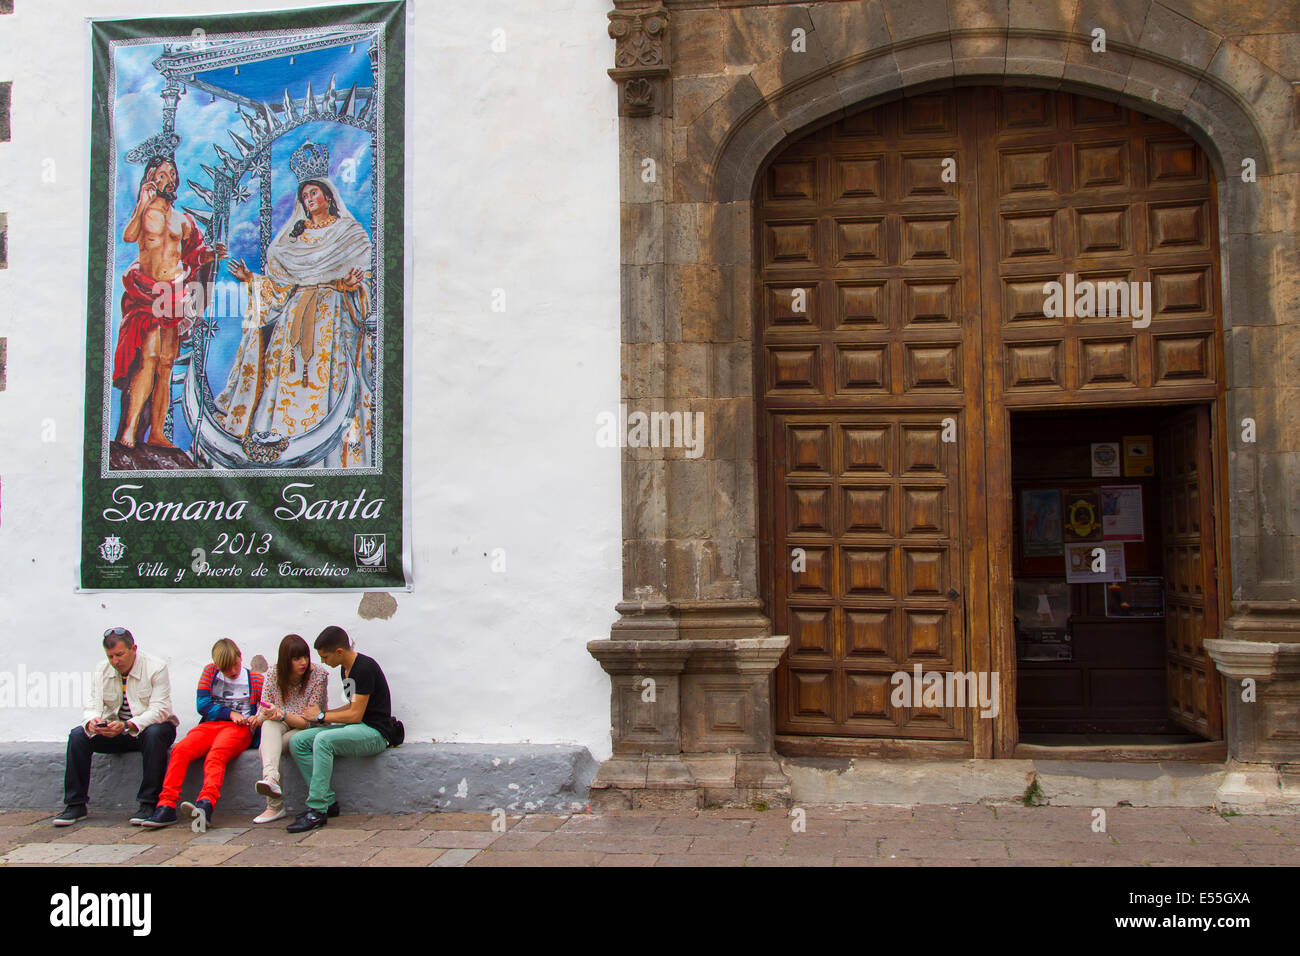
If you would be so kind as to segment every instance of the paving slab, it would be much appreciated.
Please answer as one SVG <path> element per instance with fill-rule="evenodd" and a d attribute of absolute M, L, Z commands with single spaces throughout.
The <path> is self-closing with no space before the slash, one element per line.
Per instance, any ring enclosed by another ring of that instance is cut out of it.
<path fill-rule="evenodd" d="M 546 831 L 533 832 L 527 831 L 512 831 L 502 835 L 487 847 L 488 852 L 505 852 L 530 850 L 549 837 L 550 833 Z"/>
<path fill-rule="evenodd" d="M 366 845 L 385 847 L 414 848 L 433 835 L 434 831 L 426 829 L 399 829 L 393 830 L 379 829 L 366 831 L 367 836 L 365 841 Z"/>
<path fill-rule="evenodd" d="M 475 860 L 481 855 L 481 851 L 468 848 L 448 848 L 429 865 L 437 867 L 459 867 L 464 866 Z"/>
<path fill-rule="evenodd" d="M 659 858 L 657 854 L 619 853 L 604 855 L 596 865 L 600 867 L 650 867 L 655 866 Z"/>
<path fill-rule="evenodd" d="M 425 847 L 452 849 L 481 849 L 491 844 L 503 835 L 491 832 L 443 830 L 436 831 L 418 845 Z"/>
<path fill-rule="evenodd" d="M 658 821 L 658 825 L 652 832 L 658 835 L 684 834 L 689 835 L 719 835 L 724 834 L 747 835 L 754 829 L 755 822 L 752 818 L 740 817 L 684 817 L 680 818 L 670 817 Z"/>
<path fill-rule="evenodd" d="M 577 815 L 571 817 L 556 830 L 561 833 L 613 833 L 630 835 L 635 834 L 654 834 L 663 821 L 661 816 Z"/>
<path fill-rule="evenodd" d="M 134 844 L 125 844 L 111 845 L 95 844 L 84 847 L 57 862 L 61 865 L 100 864 L 125 864 L 143 851 L 144 847 Z"/>
<path fill-rule="evenodd" d="M 267 826 L 248 830 L 235 836 L 229 841 L 230 845 L 257 846 L 291 846 L 299 844 L 311 835 L 311 831 L 303 833 L 290 833 L 282 826 Z"/>
<path fill-rule="evenodd" d="M 49 822 L 57 813 L 40 810 L 5 810 L 0 812 L 0 826 L 21 826 L 41 822 Z"/>
<path fill-rule="evenodd" d="M 237 844 L 229 844 L 228 849 L 239 849 L 239 852 L 223 861 L 223 865 L 280 866 L 296 865 L 296 861 L 307 851 L 297 846 L 245 846 Z"/>
<path fill-rule="evenodd" d="M 468 866 L 481 867 L 514 866 L 544 867 L 561 866 L 595 866 L 606 854 L 594 852 L 551 852 L 534 850 L 521 852 L 481 853 L 466 861 Z M 435 866 L 442 864 L 441 860 L 434 863 Z"/>
<path fill-rule="evenodd" d="M 186 866 L 215 866 L 223 863 L 244 851 L 244 847 L 237 845 L 202 845 L 198 846 L 188 845 L 181 848 L 177 854 L 167 861 L 165 865 Z"/>
<path fill-rule="evenodd" d="M 294 866 L 323 866 L 354 867 L 361 866 L 383 848 L 363 845 L 351 845 L 349 846 L 329 846 L 306 849 L 294 862 Z"/>
<path fill-rule="evenodd" d="M 537 852 L 624 852 L 663 853 L 685 853 L 694 839 L 688 835 L 676 835 L 662 836 L 655 834 L 568 833 L 560 831 L 547 837 L 536 846 Z"/>
<path fill-rule="evenodd" d="M 80 850 L 85 848 L 88 844 L 58 843 L 31 843 L 19 845 L 7 853 L 3 859 L 4 863 L 28 863 L 43 864 L 52 863 L 65 859 Z"/>
<path fill-rule="evenodd" d="M 365 842 L 373 835 L 373 831 L 354 829 L 339 829 L 327 824 L 326 827 L 307 832 L 307 836 L 298 845 L 305 848 L 316 849 L 334 847 L 345 847 L 354 846 Z"/>
<path fill-rule="evenodd" d="M 372 867 L 390 866 L 397 867 L 429 867 L 446 851 L 440 849 L 402 846 L 386 846 L 380 848 L 375 854 L 363 862 L 361 866 Z"/>
<path fill-rule="evenodd" d="M 189 841 L 188 846 L 217 846 L 224 845 L 246 832 L 248 828 L 224 828 L 210 828 L 205 831 L 194 834 L 194 838 Z"/>
<path fill-rule="evenodd" d="M 158 845 L 156 846 L 141 846 L 142 852 L 131 858 L 129 862 L 131 866 L 161 865 L 179 854 L 181 847 L 173 845 Z"/>
<path fill-rule="evenodd" d="M 659 857 L 655 865 L 660 867 L 671 866 L 698 867 L 737 867 L 745 865 L 747 854 L 741 853 L 724 854 L 712 853 L 699 853 L 689 852 L 685 855 L 675 854 L 666 854 Z"/>

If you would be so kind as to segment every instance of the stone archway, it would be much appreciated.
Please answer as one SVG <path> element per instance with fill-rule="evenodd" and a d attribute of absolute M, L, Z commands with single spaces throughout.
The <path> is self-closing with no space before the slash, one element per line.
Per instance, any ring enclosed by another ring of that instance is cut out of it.
<path fill-rule="evenodd" d="M 1189 132 L 1209 154 L 1219 189 L 1228 421 L 1255 420 L 1257 442 L 1231 445 L 1229 477 L 1234 611 L 1211 653 L 1229 682 L 1250 676 L 1260 683 L 1257 705 L 1227 694 L 1229 755 L 1263 771 L 1237 779 L 1225 802 L 1287 801 L 1265 765 L 1300 761 L 1295 742 L 1282 729 L 1300 681 L 1300 523 L 1288 517 L 1285 493 L 1300 443 L 1296 388 L 1285 388 L 1287 344 L 1296 342 L 1297 255 L 1294 235 L 1297 200 L 1300 142 L 1293 133 L 1291 85 L 1227 40 L 1155 3 L 1113 18 L 1088 3 L 1066 18 L 1048 8 L 973 2 L 951 23 L 943 0 L 888 0 L 699 10 L 619 2 L 610 16 L 620 94 L 624 402 L 636 410 L 702 413 L 707 426 L 703 454 L 693 458 L 676 448 L 626 449 L 624 460 L 624 597 L 609 640 L 587 645 L 611 676 L 614 751 L 593 787 L 594 798 L 620 805 L 694 804 L 703 799 L 780 799 L 785 781 L 771 754 L 770 676 L 787 640 L 772 633 L 760 599 L 752 339 L 752 196 L 762 164 L 790 137 L 849 109 L 931 88 L 969 83 L 1060 88 L 1132 106 Z M 1093 50 L 1098 28 L 1107 31 L 1106 52 Z M 1253 160 L 1254 181 L 1242 181 L 1244 160 Z M 645 678 L 654 680 L 654 698 L 644 696 Z"/>

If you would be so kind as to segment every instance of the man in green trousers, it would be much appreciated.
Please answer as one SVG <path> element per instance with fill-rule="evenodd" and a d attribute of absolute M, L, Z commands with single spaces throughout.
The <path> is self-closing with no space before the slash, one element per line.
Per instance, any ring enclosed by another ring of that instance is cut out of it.
<path fill-rule="evenodd" d="M 325 826 L 329 817 L 338 816 L 339 808 L 331 783 L 334 758 L 340 756 L 374 755 L 381 752 L 394 740 L 390 692 L 384 673 L 377 662 L 353 649 L 347 633 L 341 627 L 329 626 L 313 642 L 321 660 L 327 667 L 341 667 L 347 705 L 318 713 L 312 726 L 297 733 L 290 745 L 292 755 L 309 787 L 306 810 L 287 827 L 288 832 L 302 832 Z"/>

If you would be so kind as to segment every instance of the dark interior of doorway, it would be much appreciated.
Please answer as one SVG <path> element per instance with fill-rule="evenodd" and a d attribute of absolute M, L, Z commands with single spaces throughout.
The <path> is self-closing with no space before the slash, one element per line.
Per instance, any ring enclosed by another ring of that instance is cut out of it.
<path fill-rule="evenodd" d="M 1172 720 L 1168 703 L 1162 531 L 1162 484 L 1157 443 L 1165 424 L 1187 407 L 1129 406 L 1113 408 L 1012 414 L 1011 420 L 1013 505 L 1013 604 L 1017 639 L 1017 711 L 1021 743 L 1065 746 L 1175 744 L 1203 741 Z M 1113 576 L 1122 549 L 1124 581 L 1071 581 L 1066 567 L 1074 553 L 1093 571 L 1099 546 L 1107 554 L 1107 570 Z"/>

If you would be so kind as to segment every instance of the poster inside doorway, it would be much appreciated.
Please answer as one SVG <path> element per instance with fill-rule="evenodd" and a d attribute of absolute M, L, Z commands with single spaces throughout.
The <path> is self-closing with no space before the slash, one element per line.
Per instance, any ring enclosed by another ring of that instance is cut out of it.
<path fill-rule="evenodd" d="M 1062 554 L 1062 525 L 1059 489 L 1025 489 L 1021 493 L 1022 554 L 1026 557 L 1054 556 Z"/>
<path fill-rule="evenodd" d="M 1126 566 L 1126 554 L 1123 542 L 1107 542 L 1103 544 L 1070 544 L 1065 546 L 1066 564 L 1066 582 L 1073 584 L 1104 582 L 1122 582 L 1127 579 Z"/>
<path fill-rule="evenodd" d="M 1116 485 L 1100 487 L 1104 540 L 1132 541 L 1139 542 L 1145 539 L 1142 487 L 1138 485 Z"/>
<path fill-rule="evenodd" d="M 386 2 L 253 14 L 91 21 L 92 92 L 84 463 L 79 585 L 81 589 L 389 589 L 409 587 L 403 442 L 404 362 L 404 2 Z"/>

